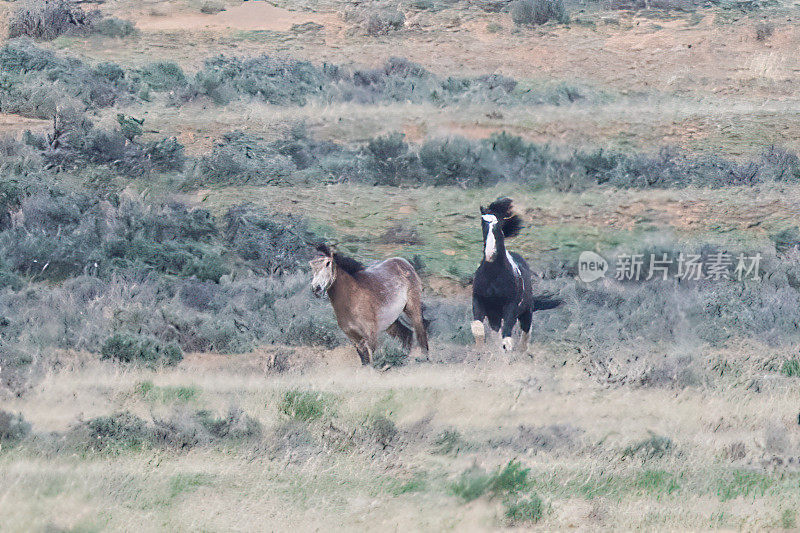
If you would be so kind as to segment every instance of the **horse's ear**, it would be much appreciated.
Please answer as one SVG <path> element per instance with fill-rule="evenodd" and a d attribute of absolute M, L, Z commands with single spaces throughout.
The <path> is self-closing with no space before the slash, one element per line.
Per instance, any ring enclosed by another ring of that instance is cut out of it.
<path fill-rule="evenodd" d="M 327 257 L 332 257 L 332 251 L 328 245 L 324 243 L 320 243 L 315 246 L 316 251 Z"/>

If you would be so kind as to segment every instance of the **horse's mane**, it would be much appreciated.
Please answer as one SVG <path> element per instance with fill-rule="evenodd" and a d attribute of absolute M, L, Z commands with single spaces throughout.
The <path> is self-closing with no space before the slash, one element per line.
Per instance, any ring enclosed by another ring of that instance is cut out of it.
<path fill-rule="evenodd" d="M 510 238 L 519 234 L 523 226 L 522 216 L 514 213 L 512 205 L 513 202 L 511 198 L 500 198 L 489 205 L 488 209 L 486 209 L 485 214 L 494 214 L 500 222 L 504 237 Z"/>
<path fill-rule="evenodd" d="M 337 267 L 341 268 L 344 271 L 351 275 L 363 270 L 366 268 L 362 263 L 350 257 L 346 256 L 334 251 L 327 244 L 320 244 L 316 246 L 317 251 L 329 257 L 332 257 Z"/>

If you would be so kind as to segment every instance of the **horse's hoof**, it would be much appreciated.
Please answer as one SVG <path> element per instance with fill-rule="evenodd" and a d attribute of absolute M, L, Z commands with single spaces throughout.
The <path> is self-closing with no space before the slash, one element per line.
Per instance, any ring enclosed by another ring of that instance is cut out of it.
<path fill-rule="evenodd" d="M 504 337 L 502 341 L 502 346 L 504 351 L 512 351 L 514 346 L 513 339 L 510 337 Z"/>

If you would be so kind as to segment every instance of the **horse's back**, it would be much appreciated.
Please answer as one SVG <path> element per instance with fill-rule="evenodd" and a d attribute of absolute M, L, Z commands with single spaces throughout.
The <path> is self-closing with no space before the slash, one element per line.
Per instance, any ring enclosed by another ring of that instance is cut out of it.
<path fill-rule="evenodd" d="M 413 282 L 419 279 L 419 278 L 414 268 L 408 260 L 400 257 L 393 257 L 374 264 L 367 267 L 363 272 L 368 275 L 384 277 L 401 277 Z"/>

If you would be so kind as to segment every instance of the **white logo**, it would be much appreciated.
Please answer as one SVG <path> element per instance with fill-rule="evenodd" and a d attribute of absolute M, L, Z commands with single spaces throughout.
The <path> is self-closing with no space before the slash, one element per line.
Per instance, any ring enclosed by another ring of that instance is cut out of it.
<path fill-rule="evenodd" d="M 603 277 L 608 269 L 608 263 L 603 257 L 596 253 L 591 251 L 582 251 L 579 257 L 578 264 L 578 278 L 585 283 L 591 282 Z"/>

